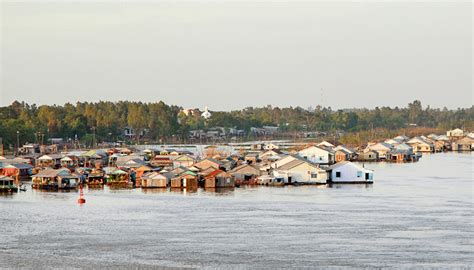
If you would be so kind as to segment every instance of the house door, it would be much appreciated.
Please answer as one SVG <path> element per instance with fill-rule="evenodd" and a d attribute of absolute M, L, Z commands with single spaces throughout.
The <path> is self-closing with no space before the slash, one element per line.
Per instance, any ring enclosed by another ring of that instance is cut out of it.
<path fill-rule="evenodd" d="M 292 182 L 292 178 L 290 175 L 288 178 L 288 183 L 291 184 Z"/>
<path fill-rule="evenodd" d="M 369 173 L 365 173 L 365 180 L 369 180 Z"/>

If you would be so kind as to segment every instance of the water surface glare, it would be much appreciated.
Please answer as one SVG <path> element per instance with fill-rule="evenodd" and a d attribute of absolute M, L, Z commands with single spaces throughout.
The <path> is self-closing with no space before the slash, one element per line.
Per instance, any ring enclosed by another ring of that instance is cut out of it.
<path fill-rule="evenodd" d="M 312 186 L 290 187 L 244 187 L 230 191 L 208 192 L 203 190 L 193 193 L 153 190 L 85 190 L 86 204 L 82 206 L 77 205 L 78 192 L 60 193 L 31 191 L 0 197 L 0 268 L 11 267 L 120 267 L 239 268 L 273 268 L 408 267 L 472 267 L 474 263 L 473 164 L 474 153 L 444 153 L 426 155 L 417 163 L 398 164 L 386 163 L 365 163 L 366 168 L 375 169 L 375 183 L 371 185 L 342 185 L 331 187 Z"/>

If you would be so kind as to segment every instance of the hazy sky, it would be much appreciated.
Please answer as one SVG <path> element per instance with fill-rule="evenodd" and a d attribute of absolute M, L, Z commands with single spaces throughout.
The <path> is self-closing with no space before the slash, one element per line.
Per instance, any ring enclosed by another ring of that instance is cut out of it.
<path fill-rule="evenodd" d="M 7 105 L 16 100 L 39 104 L 60 104 L 79 101 L 120 100 L 162 101 L 186 107 L 209 107 L 214 110 L 224 110 L 271 104 L 277 106 L 315 106 L 319 104 L 336 108 L 388 106 L 403 106 L 415 99 L 420 99 L 425 106 L 454 108 L 471 106 L 473 102 L 472 2 L 385 2 L 375 1 L 359 2 L 309 1 L 303 2 L 245 1 L 178 1 L 121 2 L 67 1 L 58 2 L 44 1 L 29 2 L 3 1 L 1 5 L 1 64 L 0 105 Z"/>

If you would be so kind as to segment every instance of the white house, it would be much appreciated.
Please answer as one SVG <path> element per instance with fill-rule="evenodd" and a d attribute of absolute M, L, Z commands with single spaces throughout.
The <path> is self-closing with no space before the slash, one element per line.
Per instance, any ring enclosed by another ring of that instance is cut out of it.
<path fill-rule="evenodd" d="M 410 139 L 408 138 L 410 137 L 408 137 L 404 135 L 400 135 L 393 138 L 393 139 L 398 141 L 401 142 L 405 142 Z"/>
<path fill-rule="evenodd" d="M 205 111 L 201 114 L 202 117 L 207 120 L 208 119 L 212 116 L 208 109 L 208 107 L 205 107 Z"/>
<path fill-rule="evenodd" d="M 434 145 L 421 137 L 414 137 L 407 142 L 407 144 L 413 147 L 413 151 L 416 152 L 433 152 L 434 150 Z"/>
<path fill-rule="evenodd" d="M 402 143 L 403 142 L 398 140 L 392 139 L 388 139 L 384 141 L 384 142 L 393 146 L 394 146 L 398 145 Z"/>
<path fill-rule="evenodd" d="M 326 184 L 328 176 L 326 171 L 313 164 L 299 159 L 296 159 L 272 171 L 274 178 L 280 178 L 284 179 L 284 182 L 288 184 L 293 184 L 297 183 L 304 184 Z"/>
<path fill-rule="evenodd" d="M 457 128 L 452 130 L 447 131 L 446 135 L 449 137 L 463 137 L 464 135 L 464 131 L 461 129 Z"/>
<path fill-rule="evenodd" d="M 278 150 L 267 150 L 259 155 L 259 157 L 261 160 L 270 161 L 276 161 L 286 156 L 287 155 Z"/>
<path fill-rule="evenodd" d="M 324 147 L 333 148 L 334 146 L 334 145 L 326 141 L 323 141 L 316 145 L 316 146 L 320 147 Z"/>
<path fill-rule="evenodd" d="M 278 160 L 275 161 L 270 164 L 270 168 L 273 169 L 277 169 L 286 164 L 294 160 L 299 159 L 300 159 L 300 157 L 295 155 L 287 155 L 282 157 Z"/>
<path fill-rule="evenodd" d="M 297 155 L 313 163 L 320 164 L 333 164 L 335 159 L 335 156 L 334 151 L 328 149 L 324 149 L 316 146 L 311 146 L 298 152 Z"/>
<path fill-rule="evenodd" d="M 270 150 L 279 149 L 279 146 L 273 143 L 264 143 L 263 150 Z"/>
<path fill-rule="evenodd" d="M 372 150 L 378 153 L 380 159 L 386 159 L 388 154 L 391 150 L 393 147 L 393 146 L 387 143 L 383 142 L 379 143 L 367 146 L 366 151 Z"/>
<path fill-rule="evenodd" d="M 335 164 L 329 167 L 327 171 L 329 175 L 328 182 L 333 183 L 373 183 L 373 171 L 366 169 L 348 161 L 343 161 Z"/>

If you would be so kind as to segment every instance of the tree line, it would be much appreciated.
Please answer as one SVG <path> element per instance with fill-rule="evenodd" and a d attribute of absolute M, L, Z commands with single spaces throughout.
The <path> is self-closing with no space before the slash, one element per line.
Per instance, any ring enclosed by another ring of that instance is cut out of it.
<path fill-rule="evenodd" d="M 38 133 L 45 141 L 49 138 L 77 139 L 86 142 L 90 142 L 94 133 L 98 141 L 110 141 L 123 140 L 123 131 L 125 127 L 133 128 L 136 134 L 146 131 L 141 139 L 150 142 L 187 142 L 190 130 L 202 129 L 206 130 L 214 127 L 235 128 L 243 130 L 249 135 L 250 127 L 279 126 L 281 132 L 318 131 L 327 131 L 341 130 L 349 132 L 361 132 L 380 128 L 393 130 L 413 126 L 435 128 L 445 130 L 457 127 L 474 130 L 474 106 L 451 110 L 446 108 L 440 109 L 427 107 L 423 108 L 420 101 L 415 100 L 403 108 L 379 107 L 372 109 L 356 109 L 334 110 L 329 107 L 316 106 L 315 108 L 289 107 L 284 108 L 269 106 L 256 108 L 252 107 L 231 111 L 211 111 L 212 117 L 206 121 L 199 114 L 185 115 L 181 107 L 160 102 L 151 103 L 123 101 L 117 102 L 79 102 L 75 104 L 67 103 L 63 105 L 38 105 L 15 101 L 10 106 L 0 107 L 0 136 L 3 140 L 4 145 L 16 145 L 18 130 L 21 144 L 27 142 L 38 142 Z"/>

